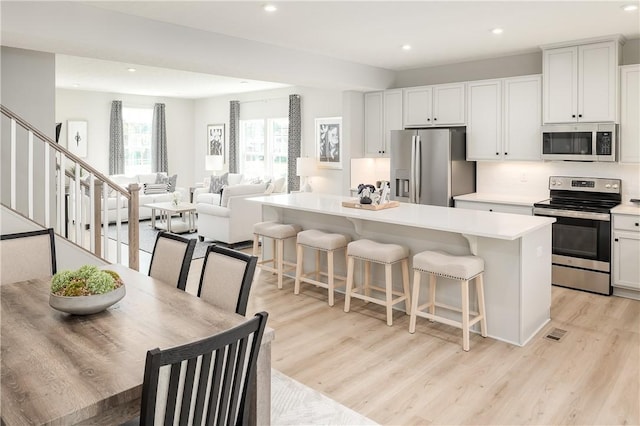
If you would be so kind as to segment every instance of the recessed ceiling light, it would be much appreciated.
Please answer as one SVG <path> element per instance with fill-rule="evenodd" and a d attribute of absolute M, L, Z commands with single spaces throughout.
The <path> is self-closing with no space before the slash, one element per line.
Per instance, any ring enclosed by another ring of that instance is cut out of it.
<path fill-rule="evenodd" d="M 127 70 L 130 72 L 136 72 L 136 69 L 134 68 L 128 68 Z"/>
<path fill-rule="evenodd" d="M 503 29 L 501 28 L 495 28 L 491 30 L 492 33 L 498 35 L 498 34 L 502 34 L 503 33 Z"/>
<path fill-rule="evenodd" d="M 629 4 L 622 7 L 623 10 L 628 12 L 630 11 L 634 11 L 638 9 L 638 5 L 633 4 Z"/>
<path fill-rule="evenodd" d="M 401 46 L 402 50 L 403 50 L 407 51 L 412 49 L 411 45 L 407 44 L 405 44 Z"/>
<path fill-rule="evenodd" d="M 78 83 L 74 83 L 72 86 L 76 88 L 80 86 Z"/>
<path fill-rule="evenodd" d="M 267 12 L 274 12 L 278 9 L 277 8 L 275 5 L 271 4 L 266 4 L 263 6 L 263 10 Z"/>

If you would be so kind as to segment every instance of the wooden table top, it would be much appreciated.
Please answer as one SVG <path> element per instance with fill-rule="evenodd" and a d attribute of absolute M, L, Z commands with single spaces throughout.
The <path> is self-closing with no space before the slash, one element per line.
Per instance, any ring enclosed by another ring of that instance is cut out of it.
<path fill-rule="evenodd" d="M 195 211 L 196 205 L 192 203 L 180 202 L 177 206 L 170 202 L 161 202 L 157 203 L 142 204 L 142 207 L 166 211 L 169 212 L 179 213 L 186 212 Z"/>
<path fill-rule="evenodd" d="M 206 337 L 243 322 L 241 316 L 221 310 L 192 295 L 121 265 L 109 265 L 105 268 L 118 272 L 124 280 L 127 294 L 121 301 L 101 313 L 87 316 L 75 316 L 56 311 L 48 304 L 50 283 L 49 279 L 36 279 L 0 286 L 1 320 L 1 385 L 2 419 L 6 425 L 31 424 L 74 424 L 136 399 L 141 395 L 146 353 L 150 349 L 172 347 Z M 266 333 L 263 342 L 272 339 L 273 333 Z"/>

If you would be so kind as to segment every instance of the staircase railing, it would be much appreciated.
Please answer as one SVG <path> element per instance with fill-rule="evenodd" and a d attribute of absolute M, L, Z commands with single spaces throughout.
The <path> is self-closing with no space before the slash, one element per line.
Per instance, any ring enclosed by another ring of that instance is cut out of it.
<path fill-rule="evenodd" d="M 60 145 L 3 105 L 0 105 L 1 113 L 10 120 L 10 155 L 2 160 L 2 168 L 10 167 L 10 194 L 9 207 L 34 220 L 34 208 L 37 203 L 43 203 L 44 213 L 43 226 L 54 228 L 58 234 L 67 238 L 76 244 L 107 260 L 122 263 L 122 244 L 128 244 L 127 260 L 130 268 L 139 270 L 139 235 L 138 226 L 129 226 L 126 241 L 122 237 L 122 223 L 121 210 L 127 203 L 128 223 L 137 225 L 139 221 L 139 184 L 132 184 L 125 190 L 89 164 Z M 109 236 L 109 198 L 115 205 L 115 226 L 111 243 Z M 34 155 L 36 144 L 41 144 L 44 149 L 44 164 L 34 164 Z M 18 199 L 24 200 L 25 194 L 18 194 L 18 181 L 25 179 L 27 184 L 26 202 L 19 203 Z M 33 186 L 38 184 L 43 184 L 44 196 L 42 200 L 35 200 Z M 26 144 L 26 158 L 21 155 L 18 159 L 18 144 Z M 41 180 L 37 181 L 35 170 L 41 167 L 43 171 Z M 55 198 L 55 216 L 51 214 L 52 194 Z M 53 195 L 50 190 L 52 184 L 56 187 Z M 26 130 L 26 137 L 18 137 L 23 134 Z M 53 164 L 52 156 L 56 158 Z"/>

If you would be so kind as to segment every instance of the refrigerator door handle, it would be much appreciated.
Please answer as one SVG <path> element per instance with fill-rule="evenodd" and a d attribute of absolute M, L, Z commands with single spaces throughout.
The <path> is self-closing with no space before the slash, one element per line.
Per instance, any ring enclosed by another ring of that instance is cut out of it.
<path fill-rule="evenodd" d="M 416 203 L 415 196 L 415 167 L 416 143 L 417 135 L 413 135 L 411 142 L 411 157 L 409 187 L 409 203 Z"/>
<path fill-rule="evenodd" d="M 421 191 L 421 180 L 422 168 L 421 163 L 422 153 L 421 155 L 422 148 L 422 144 L 420 136 L 416 136 L 414 161 L 415 167 L 415 174 L 413 178 L 415 183 L 414 187 L 415 189 L 415 203 L 421 203 L 420 199 Z"/>

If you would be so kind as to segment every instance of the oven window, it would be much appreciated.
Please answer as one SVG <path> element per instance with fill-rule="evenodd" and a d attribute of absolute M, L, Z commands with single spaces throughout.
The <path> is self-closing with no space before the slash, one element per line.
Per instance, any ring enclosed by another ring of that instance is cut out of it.
<path fill-rule="evenodd" d="M 596 260 L 598 260 L 598 229 L 596 221 L 587 221 L 558 218 L 558 220 L 552 227 L 552 246 L 554 254 Z"/>
<path fill-rule="evenodd" d="M 543 140 L 543 153 L 547 154 L 588 155 L 592 154 L 592 132 L 554 132 L 552 133 L 544 133 Z"/>

